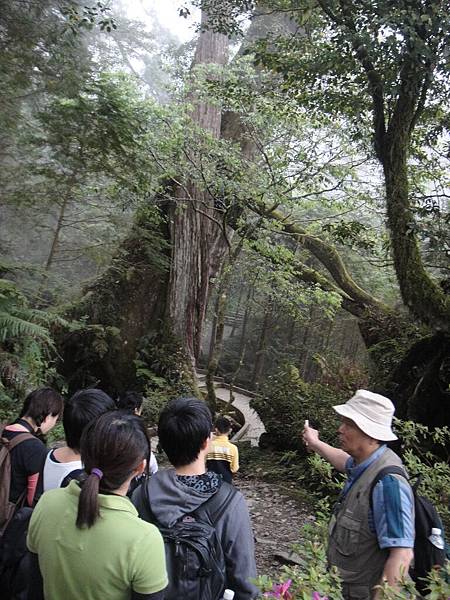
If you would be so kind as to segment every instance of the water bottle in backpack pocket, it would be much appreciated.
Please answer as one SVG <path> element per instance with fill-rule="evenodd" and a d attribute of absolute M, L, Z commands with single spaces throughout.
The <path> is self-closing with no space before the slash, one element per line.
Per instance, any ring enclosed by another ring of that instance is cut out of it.
<path fill-rule="evenodd" d="M 414 556 L 413 564 L 410 570 L 410 575 L 414 581 L 417 589 L 423 596 L 429 592 L 425 580 L 433 567 L 442 567 L 446 560 L 442 521 L 433 503 L 418 493 L 420 478 L 415 482 L 411 487 L 413 492 L 415 517 L 414 523 L 415 529 Z M 370 494 L 370 499 L 372 503 L 372 493 L 376 483 L 388 474 L 399 475 L 408 480 L 406 473 L 401 467 L 389 466 L 382 469 L 375 477 L 371 485 Z"/>
<path fill-rule="evenodd" d="M 442 529 L 433 527 L 431 530 L 431 534 L 428 539 L 433 545 L 434 546 L 440 550 L 444 550 L 445 546 L 445 543 L 442 534 Z"/>

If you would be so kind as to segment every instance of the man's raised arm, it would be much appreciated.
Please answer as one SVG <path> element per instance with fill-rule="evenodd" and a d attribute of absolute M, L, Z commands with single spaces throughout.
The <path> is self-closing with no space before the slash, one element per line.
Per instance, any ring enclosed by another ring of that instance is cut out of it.
<path fill-rule="evenodd" d="M 345 472 L 345 466 L 347 461 L 350 456 L 348 453 L 340 449 L 334 447 L 324 442 L 319 439 L 319 432 L 306 424 L 302 434 L 303 441 L 310 451 L 314 451 L 331 464 L 334 468 L 340 472 Z"/>

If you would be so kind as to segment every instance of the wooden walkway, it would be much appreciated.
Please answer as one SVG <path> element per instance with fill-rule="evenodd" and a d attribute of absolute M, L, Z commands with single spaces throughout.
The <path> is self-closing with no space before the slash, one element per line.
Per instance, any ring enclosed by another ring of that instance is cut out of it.
<path fill-rule="evenodd" d="M 252 392 L 238 388 L 234 388 L 233 392 L 234 400 L 232 404 L 243 414 L 245 421 L 244 426 L 233 437 L 231 441 L 250 441 L 252 446 L 258 446 L 260 435 L 266 431 L 263 423 L 256 412 L 250 406 L 250 401 L 254 394 Z M 230 396 L 229 387 L 225 384 L 221 378 L 215 378 L 216 396 L 225 402 L 229 402 Z M 197 375 L 198 384 L 201 389 L 206 387 L 205 380 L 205 375 L 202 371 L 198 370 Z"/>

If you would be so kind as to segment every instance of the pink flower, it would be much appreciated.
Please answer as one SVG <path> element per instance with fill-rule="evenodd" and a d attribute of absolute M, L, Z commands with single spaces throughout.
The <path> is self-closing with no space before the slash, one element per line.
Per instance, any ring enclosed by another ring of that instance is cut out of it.
<path fill-rule="evenodd" d="M 313 592 L 312 595 L 312 600 L 328 600 L 328 597 L 325 596 L 323 597 L 322 598 L 318 592 Z"/>
<path fill-rule="evenodd" d="M 285 600 L 292 600 L 293 596 L 288 590 L 291 585 L 291 579 L 286 582 L 281 584 L 277 584 L 273 585 L 272 591 L 264 593 L 264 597 L 279 598 Z"/>

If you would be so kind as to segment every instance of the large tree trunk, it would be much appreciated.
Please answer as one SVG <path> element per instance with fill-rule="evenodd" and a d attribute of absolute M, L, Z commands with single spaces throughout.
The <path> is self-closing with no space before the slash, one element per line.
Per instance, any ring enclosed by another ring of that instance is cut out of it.
<path fill-rule="evenodd" d="M 228 246 L 222 228 L 217 225 L 215 217 L 214 199 L 208 193 L 187 182 L 186 186 L 177 188 L 170 215 L 170 229 L 172 250 L 167 315 L 175 336 L 180 340 L 193 368 L 200 351 L 202 330 L 210 287 L 210 279 L 216 275 Z M 201 33 L 194 58 L 193 65 L 216 63 L 224 66 L 228 57 L 228 38 L 224 35 L 207 30 Z M 189 99 L 194 102 L 193 122 L 218 140 L 221 134 L 221 112 L 220 107 Z M 202 28 L 207 26 L 207 15 L 202 13 Z"/>
<path fill-rule="evenodd" d="M 386 147 L 382 157 L 386 189 L 386 202 L 388 223 L 392 245 L 392 251 L 397 278 L 404 303 L 419 320 L 438 331 L 450 331 L 450 298 L 425 269 L 418 244 L 414 226 L 415 222 L 410 203 L 407 159 L 409 146 L 409 133 L 405 129 L 405 124 L 401 121 L 406 117 L 404 111 L 397 122 L 391 122 L 392 131 L 386 135 Z"/>
<path fill-rule="evenodd" d="M 61 359 L 58 369 L 68 378 L 71 389 L 86 385 L 98 384 L 113 394 L 138 385 L 139 371 L 155 368 L 161 370 L 161 356 L 156 354 L 166 353 L 169 362 L 179 362 L 178 369 L 172 364 L 172 372 L 189 373 L 188 379 L 194 388 L 193 369 L 200 346 L 202 327 L 209 291 L 209 282 L 220 266 L 227 244 L 222 230 L 214 221 L 214 200 L 205 192 L 195 187 L 186 175 L 185 180 L 177 184 L 169 183 L 161 197 L 165 200 L 162 222 L 156 227 L 143 210 L 131 233 L 121 246 L 110 268 L 86 292 L 81 301 L 69 312 L 69 316 L 84 320 L 86 326 L 69 332 L 63 332 L 59 337 L 58 348 Z M 199 37 L 193 65 L 213 63 L 224 64 L 227 58 L 228 39 L 223 35 L 203 29 Z M 221 115 L 219 109 L 199 101 L 193 96 L 188 99 L 194 105 L 192 117 L 195 124 L 218 139 L 221 129 Z M 154 240 L 165 249 L 167 261 L 151 260 L 155 254 Z"/>

